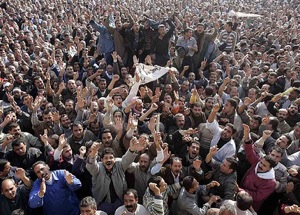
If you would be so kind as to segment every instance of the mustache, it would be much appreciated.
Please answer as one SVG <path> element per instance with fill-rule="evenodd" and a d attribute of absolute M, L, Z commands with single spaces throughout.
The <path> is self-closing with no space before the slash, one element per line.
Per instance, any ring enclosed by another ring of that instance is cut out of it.
<path fill-rule="evenodd" d="M 126 205 L 125 207 L 128 209 L 135 207 L 132 205 Z"/>

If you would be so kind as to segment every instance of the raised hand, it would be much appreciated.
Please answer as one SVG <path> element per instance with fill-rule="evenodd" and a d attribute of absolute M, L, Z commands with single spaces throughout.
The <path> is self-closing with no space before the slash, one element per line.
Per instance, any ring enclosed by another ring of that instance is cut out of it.
<path fill-rule="evenodd" d="M 263 136 L 261 136 L 265 139 L 269 138 L 271 136 L 272 132 L 273 131 L 268 130 L 264 130 L 263 132 Z"/>
<path fill-rule="evenodd" d="M 248 97 L 246 97 L 243 104 L 246 106 L 250 105 L 252 102 L 252 100 Z"/>
<path fill-rule="evenodd" d="M 245 141 L 249 140 L 250 128 L 247 124 L 242 124 L 244 131 L 244 139 Z"/>
<path fill-rule="evenodd" d="M 53 113 L 53 120 L 55 123 L 59 123 L 60 121 L 60 115 L 58 111 L 57 111 Z"/>
<path fill-rule="evenodd" d="M 95 158 L 98 153 L 99 150 L 101 146 L 101 143 L 97 142 L 93 142 L 92 146 L 91 147 L 91 151 L 89 156 L 92 158 Z"/>
<path fill-rule="evenodd" d="M 44 134 L 42 135 L 40 135 L 40 139 L 41 139 L 45 146 L 49 144 L 48 139 L 48 130 L 46 129 L 44 129 Z"/>
<path fill-rule="evenodd" d="M 160 195 L 160 189 L 158 188 L 156 183 L 149 183 L 149 189 L 154 192 L 155 195 L 158 196 Z"/>
<path fill-rule="evenodd" d="M 198 159 L 197 159 L 193 161 L 193 166 L 197 172 L 199 172 L 201 168 L 202 161 Z"/>
<path fill-rule="evenodd" d="M 84 157 L 86 153 L 86 146 L 81 146 L 79 149 L 80 157 Z"/>
<path fill-rule="evenodd" d="M 220 107 L 219 103 L 215 103 L 217 104 L 214 104 L 212 111 L 216 113 L 219 111 Z"/>
<path fill-rule="evenodd" d="M 114 119 L 115 121 L 115 126 L 114 126 L 117 131 L 122 131 L 123 129 L 123 119 L 120 117 L 118 117 Z"/>
<path fill-rule="evenodd" d="M 65 134 L 61 134 L 59 138 L 59 146 L 61 150 L 65 145 L 67 142 L 66 137 L 65 139 Z"/>
<path fill-rule="evenodd" d="M 22 168 L 17 168 L 15 174 L 16 177 L 20 179 L 24 179 L 26 177 L 26 173 L 24 169 Z"/>
<path fill-rule="evenodd" d="M 146 147 L 146 142 L 142 142 L 138 141 L 136 137 L 133 137 L 130 141 L 130 145 L 129 150 L 132 151 L 137 151 L 139 152 L 145 149 Z"/>
<path fill-rule="evenodd" d="M 69 185 L 72 185 L 73 183 L 73 175 L 65 170 L 64 169 L 64 174 L 66 181 Z"/>
<path fill-rule="evenodd" d="M 212 156 L 216 154 L 217 153 L 219 149 L 218 150 L 217 146 L 214 146 L 210 148 L 209 152 Z"/>

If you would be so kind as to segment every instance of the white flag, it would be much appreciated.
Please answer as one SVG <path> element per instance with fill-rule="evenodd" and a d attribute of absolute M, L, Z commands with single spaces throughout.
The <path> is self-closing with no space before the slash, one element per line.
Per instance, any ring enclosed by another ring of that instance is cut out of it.
<path fill-rule="evenodd" d="M 151 66 L 143 64 L 138 64 L 138 65 L 136 68 L 136 72 L 140 77 L 140 84 L 145 84 L 156 80 L 166 74 L 171 69 L 176 69 L 174 68 L 169 68 L 158 66 Z"/>

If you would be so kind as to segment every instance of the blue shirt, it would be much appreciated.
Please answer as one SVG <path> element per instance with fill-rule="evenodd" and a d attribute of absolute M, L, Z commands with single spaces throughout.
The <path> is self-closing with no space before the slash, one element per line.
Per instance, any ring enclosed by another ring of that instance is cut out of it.
<path fill-rule="evenodd" d="M 89 24 L 94 28 L 92 29 L 94 29 L 100 33 L 98 42 L 97 46 L 98 50 L 101 54 L 109 53 L 114 51 L 114 41 L 112 36 L 104 25 L 100 25 L 93 20 L 91 20 Z"/>
<path fill-rule="evenodd" d="M 52 177 L 53 179 L 50 185 L 46 183 L 46 192 L 43 198 L 38 197 L 39 190 L 40 192 L 41 179 L 37 179 L 34 183 L 31 191 L 29 197 L 29 205 L 31 208 L 35 208 L 43 206 L 44 215 L 79 215 L 79 201 L 75 195 L 74 191 L 81 187 L 81 182 L 73 175 L 73 184 L 69 185 L 66 180 L 64 174 L 64 170 L 57 170 L 52 172 Z"/>

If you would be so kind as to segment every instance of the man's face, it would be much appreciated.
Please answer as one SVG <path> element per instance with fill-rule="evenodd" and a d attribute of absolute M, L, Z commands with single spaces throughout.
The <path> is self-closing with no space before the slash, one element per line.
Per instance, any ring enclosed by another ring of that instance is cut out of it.
<path fill-rule="evenodd" d="M 143 154 L 142 156 L 141 154 L 139 161 L 140 169 L 145 172 L 148 168 L 150 164 L 149 156 L 145 154 Z"/>
<path fill-rule="evenodd" d="M 176 120 L 176 124 L 179 128 L 183 128 L 184 124 L 185 124 L 185 120 L 184 116 L 179 116 L 181 117 L 177 117 Z"/>
<path fill-rule="evenodd" d="M 65 109 L 66 113 L 71 113 L 73 111 L 74 107 L 74 103 L 72 101 L 68 101 L 66 102 L 65 103 Z"/>
<path fill-rule="evenodd" d="M 195 79 L 195 74 L 194 73 L 190 73 L 188 77 L 189 82 L 193 82 Z"/>
<path fill-rule="evenodd" d="M 203 31 L 204 33 L 204 26 L 199 25 L 198 27 L 197 25 L 197 31 L 200 35 Z"/>
<path fill-rule="evenodd" d="M 138 202 L 138 198 L 135 198 L 133 193 L 127 194 L 129 195 L 125 194 L 124 197 L 124 205 L 129 212 L 134 213 L 137 207 Z"/>
<path fill-rule="evenodd" d="M 184 91 L 184 92 L 188 90 L 189 84 L 189 82 L 188 81 L 184 81 L 181 86 L 182 91 Z"/>
<path fill-rule="evenodd" d="M 165 27 L 161 27 L 158 29 L 158 33 L 162 36 L 164 36 L 166 33 L 166 28 Z"/>
<path fill-rule="evenodd" d="M 168 84 L 165 86 L 165 93 L 169 93 L 168 94 L 172 92 L 172 85 Z"/>
<path fill-rule="evenodd" d="M 194 143 L 193 142 L 189 148 L 188 146 L 188 153 L 190 157 L 190 158 L 194 159 L 195 157 L 199 155 L 200 147 L 198 144 Z"/>
<path fill-rule="evenodd" d="M 298 113 L 298 106 L 296 105 L 292 105 L 294 104 L 290 105 L 290 108 L 289 106 L 288 111 L 290 115 L 294 115 Z"/>
<path fill-rule="evenodd" d="M 182 162 L 178 160 L 175 160 L 171 166 L 171 170 L 175 176 L 177 176 L 181 173 L 182 169 Z"/>
<path fill-rule="evenodd" d="M 115 96 L 114 99 L 114 104 L 118 107 L 122 107 L 122 101 L 123 101 L 121 96 Z"/>
<path fill-rule="evenodd" d="M 96 208 L 93 208 L 92 206 L 89 206 L 85 207 L 80 207 L 80 211 L 81 215 L 96 215 Z"/>
<path fill-rule="evenodd" d="M 103 143 L 105 147 L 111 147 L 111 146 L 113 139 L 111 133 L 103 133 L 102 136 L 102 143 Z"/>
<path fill-rule="evenodd" d="M 40 179 L 45 178 L 45 180 L 49 180 L 51 175 L 50 169 L 48 165 L 40 164 L 39 164 L 35 166 L 34 171 L 38 178 Z"/>
<path fill-rule="evenodd" d="M 267 162 L 264 158 L 262 158 L 258 165 L 257 172 L 263 173 L 269 171 L 271 169 L 270 164 L 271 163 Z"/>
<path fill-rule="evenodd" d="M 275 163 L 279 163 L 280 162 L 282 158 L 281 153 L 276 152 L 278 151 L 273 150 L 270 152 L 270 156 L 274 158 L 273 159 L 277 162 Z"/>
<path fill-rule="evenodd" d="M 288 143 L 288 138 L 287 137 L 282 135 L 283 136 L 281 136 L 277 139 L 275 143 L 277 143 L 275 144 L 279 146 L 279 147 L 283 149 L 287 147 Z"/>
<path fill-rule="evenodd" d="M 3 171 L 1 172 L 0 173 L 1 177 L 6 177 L 9 173 L 11 169 L 11 166 L 9 162 L 8 161 L 4 167 Z"/>
<path fill-rule="evenodd" d="M 296 139 L 300 139 L 300 126 L 295 126 L 294 129 L 294 135 Z"/>
<path fill-rule="evenodd" d="M 74 126 L 72 130 L 73 132 L 73 136 L 74 134 L 75 139 L 82 139 L 83 135 L 83 127 L 80 125 L 76 125 L 78 126 Z"/>
<path fill-rule="evenodd" d="M 264 84 L 261 89 L 262 92 L 269 92 L 270 86 L 266 84 Z"/>
<path fill-rule="evenodd" d="M 231 138 L 233 134 L 233 133 L 232 129 L 228 126 L 225 126 L 223 130 L 222 129 L 221 137 L 222 139 L 227 140 Z"/>
<path fill-rule="evenodd" d="M 224 106 L 222 111 L 226 114 L 230 114 L 234 111 L 234 107 L 232 106 L 230 102 L 227 101 Z"/>
<path fill-rule="evenodd" d="M 225 158 L 224 160 L 220 166 L 220 171 L 225 174 L 230 174 L 232 171 L 232 169 L 230 169 L 230 164 Z"/>
<path fill-rule="evenodd" d="M 197 107 L 195 106 L 191 109 L 193 113 L 196 117 L 200 117 L 202 112 L 202 108 L 201 107 Z"/>
<path fill-rule="evenodd" d="M 214 104 L 214 103 L 213 99 L 208 99 L 205 103 L 205 105 L 206 109 L 211 110 Z"/>
<path fill-rule="evenodd" d="M 255 100 L 257 95 L 256 92 L 256 90 L 254 89 L 250 89 L 248 92 L 248 96 L 251 100 Z"/>
<path fill-rule="evenodd" d="M 9 132 L 10 134 L 14 136 L 14 138 L 16 138 L 20 137 L 21 133 L 21 131 L 20 126 L 19 126 L 12 128 Z"/>
<path fill-rule="evenodd" d="M 165 95 L 164 98 L 164 102 L 170 104 L 172 104 L 172 99 L 170 95 Z"/>
<path fill-rule="evenodd" d="M 106 89 L 107 86 L 106 81 L 102 80 L 104 81 L 100 81 L 99 86 L 100 90 L 102 90 L 102 91 Z"/>
<path fill-rule="evenodd" d="M 279 110 L 278 114 L 277 112 L 277 117 L 280 122 L 284 121 L 287 117 L 287 111 L 285 110 Z"/>
<path fill-rule="evenodd" d="M 26 153 L 27 149 L 26 148 L 26 144 L 22 143 L 18 146 L 15 146 L 14 145 L 13 150 L 17 155 L 21 156 L 24 156 Z"/>
<path fill-rule="evenodd" d="M 276 77 L 269 75 L 268 78 L 268 83 L 270 84 L 274 84 L 276 80 Z"/>
<path fill-rule="evenodd" d="M 67 146 L 63 148 L 63 150 L 62 155 L 65 160 L 70 161 L 71 161 L 71 160 L 73 156 L 71 155 L 73 155 L 72 150 L 70 146 Z"/>
<path fill-rule="evenodd" d="M 105 154 L 103 158 L 102 157 L 102 162 L 106 170 L 111 171 L 113 167 L 115 162 L 115 158 L 114 155 L 110 154 Z"/>
<path fill-rule="evenodd" d="M 62 117 L 61 117 L 60 121 L 62 126 L 65 128 L 69 128 L 71 126 L 71 122 L 68 116 L 66 115 Z"/>
<path fill-rule="evenodd" d="M 51 126 L 53 123 L 53 116 L 51 112 L 47 113 L 49 114 L 43 114 L 43 121 L 48 125 L 46 126 Z"/>
<path fill-rule="evenodd" d="M 70 90 L 68 91 L 75 92 L 76 90 L 76 84 L 74 80 L 69 80 L 67 86 L 67 88 Z"/>
<path fill-rule="evenodd" d="M 256 120 L 252 118 L 250 120 L 250 128 L 251 130 L 255 130 L 258 129 L 260 125 L 258 120 Z"/>
<path fill-rule="evenodd" d="M 16 196 L 17 192 L 15 191 L 17 191 L 17 187 L 13 181 L 14 180 L 5 180 L 4 182 L 3 180 L 2 187 L 2 192 L 5 197 L 10 200 L 14 200 Z"/>
<path fill-rule="evenodd" d="M 45 89 L 45 87 L 44 83 L 41 78 L 36 80 L 35 81 L 34 83 L 37 89 Z"/>

